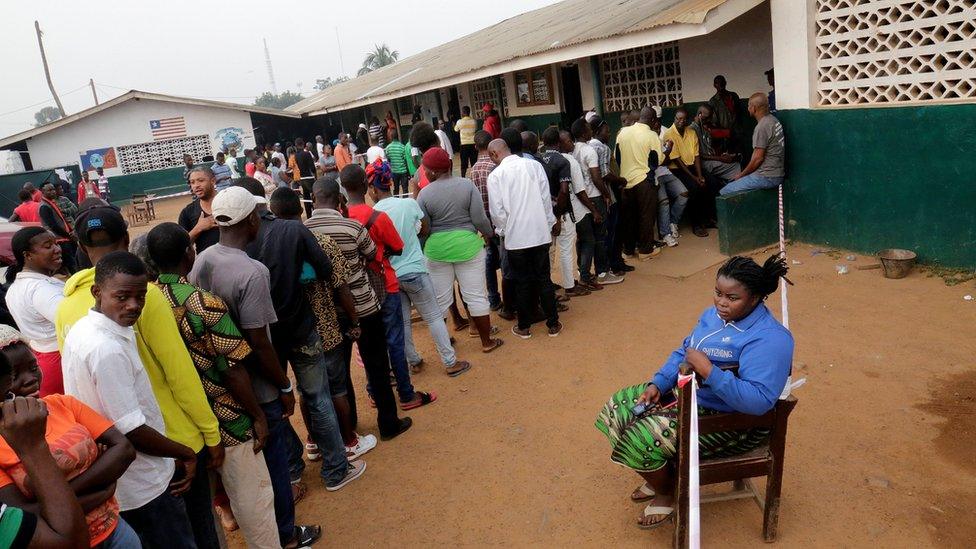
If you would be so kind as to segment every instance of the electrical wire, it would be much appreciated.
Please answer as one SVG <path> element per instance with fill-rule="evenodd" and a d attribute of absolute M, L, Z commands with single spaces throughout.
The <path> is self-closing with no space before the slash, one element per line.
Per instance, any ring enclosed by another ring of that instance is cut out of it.
<path fill-rule="evenodd" d="M 0 117 L 30 109 L 31 108 L 49 103 L 54 102 L 53 98 L 44 101 L 26 106 L 6 112 L 0 113 Z M 89 86 L 87 83 L 83 85 L 70 91 L 61 93 L 62 97 L 76 92 L 88 87 Z"/>

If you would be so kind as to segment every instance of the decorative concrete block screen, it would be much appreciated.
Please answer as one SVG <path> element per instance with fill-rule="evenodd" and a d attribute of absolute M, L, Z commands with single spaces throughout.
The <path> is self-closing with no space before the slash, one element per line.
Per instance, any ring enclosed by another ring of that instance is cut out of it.
<path fill-rule="evenodd" d="M 601 77 L 603 82 L 604 108 L 610 112 L 620 112 L 638 109 L 648 105 L 675 106 L 682 104 L 682 90 L 678 43 L 674 42 L 631 49 L 601 55 Z"/>
<path fill-rule="evenodd" d="M 213 155 L 209 135 L 197 135 L 180 138 L 116 147 L 119 157 L 119 164 L 124 174 L 130 174 L 170 168 L 183 165 L 183 154 L 190 154 L 196 162 L 200 162 L 203 157 Z"/>
<path fill-rule="evenodd" d="M 823 106 L 886 104 L 956 100 L 976 97 L 976 6 L 972 0 L 816 0 L 816 36 L 818 79 L 818 103 Z"/>
<path fill-rule="evenodd" d="M 480 119 L 485 117 L 481 107 L 486 103 L 490 103 L 502 113 L 507 112 L 507 97 L 499 99 L 498 94 L 499 86 L 497 82 L 498 77 L 493 76 L 471 81 L 471 87 L 472 107 L 474 116 Z"/>

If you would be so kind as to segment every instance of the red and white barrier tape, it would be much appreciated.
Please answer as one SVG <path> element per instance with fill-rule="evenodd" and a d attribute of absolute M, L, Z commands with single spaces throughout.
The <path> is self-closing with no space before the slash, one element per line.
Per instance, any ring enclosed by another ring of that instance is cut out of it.
<path fill-rule="evenodd" d="M 693 373 L 688 375 L 679 375 L 678 385 L 685 390 L 691 389 L 691 399 L 689 443 L 689 512 L 688 545 L 689 549 L 700 549 L 700 490 L 699 467 L 699 439 L 697 393 L 697 382 Z"/>

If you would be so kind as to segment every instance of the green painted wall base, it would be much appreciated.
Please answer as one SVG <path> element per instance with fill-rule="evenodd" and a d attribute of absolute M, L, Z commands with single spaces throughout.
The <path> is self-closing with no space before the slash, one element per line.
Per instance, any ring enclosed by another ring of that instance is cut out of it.
<path fill-rule="evenodd" d="M 787 180 L 784 191 L 789 209 L 788 234 L 793 239 L 872 254 L 890 247 L 914 250 L 922 262 L 969 269 L 976 268 L 976 176 L 967 163 L 976 147 L 976 135 L 971 125 L 976 116 L 976 103 L 918 107 L 778 111 L 787 137 Z"/>
<path fill-rule="evenodd" d="M 778 194 L 776 189 L 764 189 L 717 197 L 716 202 L 720 251 L 726 255 L 734 255 L 778 242 Z"/>

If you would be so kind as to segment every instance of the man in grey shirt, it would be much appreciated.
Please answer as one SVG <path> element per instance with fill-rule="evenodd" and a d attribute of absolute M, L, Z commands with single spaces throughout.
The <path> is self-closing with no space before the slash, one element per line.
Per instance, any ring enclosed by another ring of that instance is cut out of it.
<path fill-rule="evenodd" d="M 758 122 L 753 134 L 753 154 L 747 166 L 727 185 L 719 193 L 724 195 L 756 189 L 775 188 L 783 183 L 785 175 L 785 135 L 781 123 L 770 113 L 767 96 L 763 93 L 756 93 L 750 97 L 748 106 L 749 112 Z"/>
<path fill-rule="evenodd" d="M 256 199 L 244 187 L 230 187 L 219 192 L 212 202 L 212 214 L 220 232 L 220 242 L 206 249 L 198 256 L 188 277 L 192 284 L 214 293 L 223 299 L 245 338 L 254 351 L 248 367 L 255 395 L 266 417 L 269 433 L 263 451 L 274 494 L 275 513 L 281 545 L 286 546 L 295 541 L 301 546 L 308 546 L 321 536 L 321 527 L 296 525 L 294 504 L 289 469 L 289 451 L 287 445 L 288 417 L 294 413 L 295 401 L 292 384 L 286 376 L 271 343 L 269 325 L 277 321 L 270 291 L 270 273 L 264 265 L 250 258 L 243 249 L 256 239 L 260 225 Z"/>

